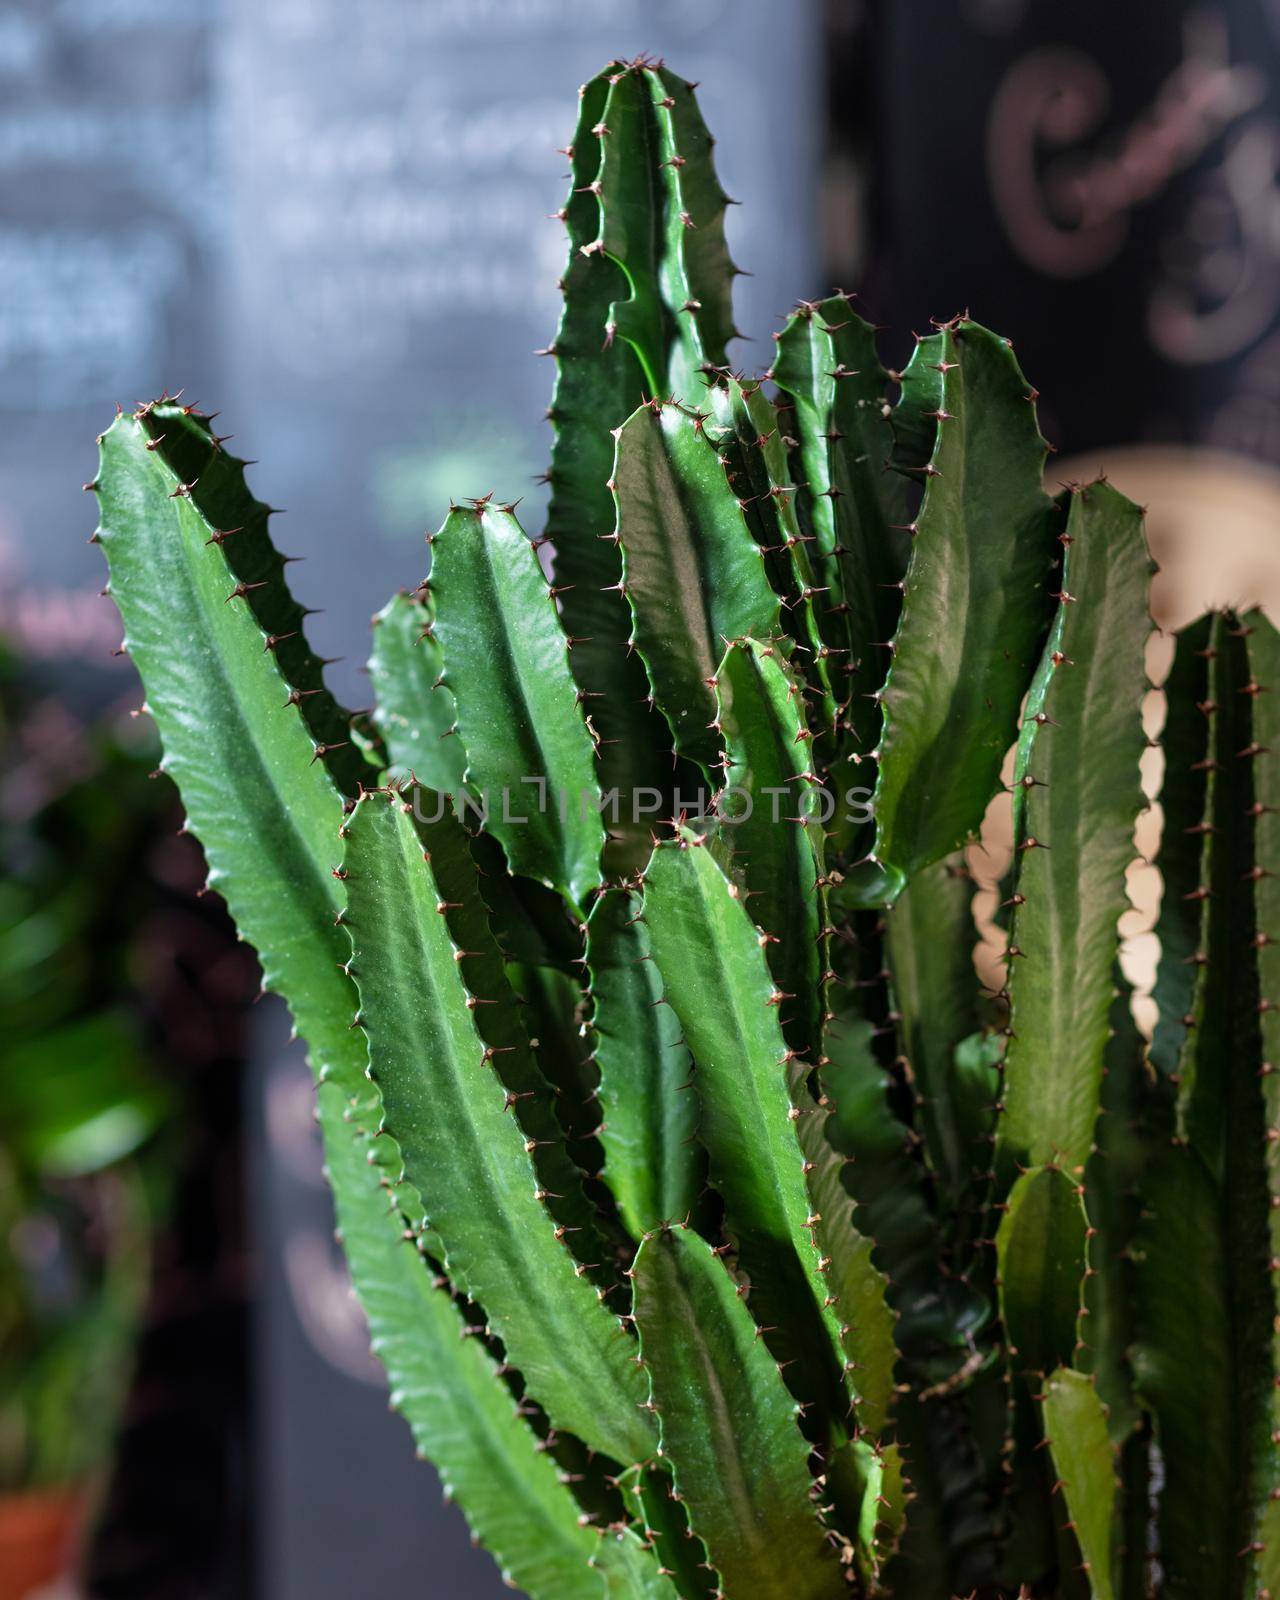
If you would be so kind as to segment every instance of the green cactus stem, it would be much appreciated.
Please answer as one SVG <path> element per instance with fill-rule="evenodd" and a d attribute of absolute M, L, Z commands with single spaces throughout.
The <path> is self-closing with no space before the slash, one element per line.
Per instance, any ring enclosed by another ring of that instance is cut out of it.
<path fill-rule="evenodd" d="M 697 1139 L 698 1103 L 692 1082 L 692 1061 L 677 1018 L 666 1001 L 638 897 L 621 889 L 604 894 L 596 903 L 588 923 L 587 961 L 592 995 L 591 1027 L 600 1075 L 599 1098 L 604 1116 L 599 1135 L 605 1151 L 605 1174 L 626 1225 L 636 1239 L 665 1223 L 684 1220 L 693 1213 L 703 1181 L 703 1161 Z"/>
<path fill-rule="evenodd" d="M 1040 484 L 1047 447 L 1038 430 L 1033 397 L 1008 344 L 975 323 L 962 320 L 942 328 L 934 365 L 940 378 L 933 452 L 920 471 L 927 487 L 914 527 L 911 559 L 904 582 L 902 613 L 883 694 L 873 862 L 883 873 L 887 895 L 894 898 L 912 873 L 944 857 L 976 832 L 995 787 L 1044 635 L 1049 586 L 1053 510 Z M 974 625 L 958 632 L 951 622 L 959 609 Z"/>
<path fill-rule="evenodd" d="M 596 801 L 592 728 L 570 669 L 568 644 L 554 612 L 554 600 L 533 550 L 510 508 L 479 502 L 454 509 L 433 539 L 430 593 L 435 613 L 432 634 L 442 653 L 442 677 L 457 702 L 458 733 L 467 756 L 466 781 L 483 796 L 489 832 L 502 844 L 513 870 L 560 890 L 577 910 L 600 881 L 605 825 Z"/>
<path fill-rule="evenodd" d="M 165 756 L 218 889 L 308 1045 L 339 1232 L 395 1406 L 510 1583 L 539 1600 L 1016 1600 L 1280 1600 L 1280 764 L 1280 638 L 1263 615 L 1206 617 L 1181 634 L 1166 684 L 1156 1031 L 1145 1041 L 1117 958 L 1139 809 L 1150 567 L 1139 510 L 1101 481 L 1049 499 L 1033 391 L 1004 340 L 965 317 L 935 326 L 895 374 L 845 294 L 799 304 L 763 378 L 729 370 L 732 278 L 721 191 L 691 85 L 648 58 L 609 66 L 584 88 L 572 147 L 547 523 L 533 541 L 493 497 L 456 503 L 432 544 L 428 582 L 396 596 L 374 622 L 372 720 L 351 717 L 329 694 L 259 504 L 207 418 L 167 397 L 116 418 L 100 440 L 98 540 Z M 994 995 L 980 989 L 967 855 L 1012 750 L 1015 860 L 1006 888 L 1007 975 Z"/>
<path fill-rule="evenodd" d="M 716 676 L 717 720 L 725 745 L 725 840 L 743 866 L 743 886 L 752 900 L 752 918 L 769 937 L 765 949 L 778 990 L 789 997 L 778 1006 L 788 1044 L 804 1056 L 819 1053 L 826 985 L 826 908 L 824 888 L 824 830 L 820 818 L 826 802 L 813 763 L 802 692 L 778 649 L 745 638 L 730 645 Z"/>
<path fill-rule="evenodd" d="M 343 863 L 361 1025 L 369 1031 L 370 1073 L 385 1106 L 386 1130 L 400 1145 L 409 1177 L 419 1186 L 429 1223 L 442 1242 L 445 1270 L 456 1287 L 485 1307 L 492 1328 L 551 1419 L 624 1464 L 645 1456 L 649 1442 L 638 1400 L 630 1340 L 600 1301 L 587 1273 L 601 1252 L 586 1226 L 585 1201 L 556 1213 L 567 1197 L 549 1188 L 574 1176 L 567 1170 L 547 1175 L 537 1159 L 550 1125 L 516 1118 L 549 1094 L 517 1025 L 484 1036 L 480 1019 L 513 1010 L 510 993 L 503 994 L 496 948 L 475 950 L 455 943 L 447 915 L 453 906 L 464 912 L 479 898 L 473 877 L 467 901 L 449 901 L 440 878 L 445 870 L 465 880 L 467 843 L 460 826 L 442 820 L 422 836 L 410 801 L 394 793 L 369 792 L 343 827 L 347 846 Z"/>
<path fill-rule="evenodd" d="M 642 1355 L 664 1456 L 672 1465 L 675 1488 L 688 1505 L 692 1527 L 699 1533 L 727 1592 L 773 1597 L 839 1597 L 843 1588 L 841 1573 L 810 1500 L 806 1448 L 796 1425 L 796 1408 L 727 1268 L 698 1236 L 678 1229 L 651 1234 L 642 1244 L 633 1271 Z"/>
<path fill-rule="evenodd" d="M 1016 866 L 1007 960 L 1010 1034 L 1004 1069 L 1004 1109 L 997 1128 L 997 1163 L 1002 1167 L 1060 1162 L 1072 1174 L 1082 1175 L 1094 1141 L 1118 945 L 1118 920 L 1126 908 L 1125 871 L 1134 854 L 1134 826 L 1144 804 L 1138 764 L 1146 743 L 1141 714 L 1150 566 L 1139 511 L 1103 482 L 1072 493 L 1056 619 L 1027 699 L 1014 769 Z"/>
<path fill-rule="evenodd" d="M 369 661 L 369 674 L 376 696 L 375 723 L 395 772 L 400 778 L 412 776 L 427 787 L 456 797 L 465 792 L 466 752 L 457 734 L 455 705 L 451 693 L 441 680 L 443 657 L 432 635 L 433 615 L 424 598 L 403 593 L 395 596 L 374 619 L 373 649 Z"/>
<path fill-rule="evenodd" d="M 1184 900 L 1163 906 L 1159 930 L 1196 923 L 1190 1002 L 1181 1020 L 1165 1017 L 1156 1064 L 1162 1071 L 1151 1119 L 1159 1139 L 1143 1176 L 1143 1213 L 1136 1236 L 1136 1340 L 1133 1358 L 1139 1399 L 1151 1413 L 1166 1479 L 1160 1501 L 1160 1547 L 1168 1553 L 1170 1594 L 1258 1594 L 1271 1587 L 1276 1548 L 1271 1535 L 1276 1446 L 1272 1438 L 1274 1299 L 1270 1235 L 1268 1078 L 1260 1037 L 1263 1018 L 1258 885 L 1267 882 L 1257 857 L 1260 811 L 1254 783 L 1266 755 L 1253 724 L 1255 706 L 1265 699 L 1258 671 L 1274 658 L 1275 632 L 1260 615 L 1245 622 L 1221 615 L 1179 637 L 1176 662 L 1168 683 L 1171 754 L 1192 755 L 1193 782 L 1171 770 L 1166 783 L 1166 827 L 1190 829 L 1199 849 L 1199 880 Z M 1208 688 L 1193 710 L 1174 701 L 1176 690 Z M 1163 972 L 1157 995 L 1184 994 L 1184 985 Z M 1172 929 L 1164 965 L 1178 958 L 1179 937 Z"/>
<path fill-rule="evenodd" d="M 727 641 L 750 635 L 765 642 L 779 633 L 779 603 L 764 572 L 764 553 L 752 535 L 742 507 L 706 429 L 704 414 L 656 401 L 637 410 L 619 429 L 613 478 L 622 558 L 622 583 L 634 618 L 633 642 L 650 675 L 656 702 L 668 721 L 677 751 L 699 764 L 708 775 L 719 765 L 720 745 L 715 729 L 714 678 Z"/>

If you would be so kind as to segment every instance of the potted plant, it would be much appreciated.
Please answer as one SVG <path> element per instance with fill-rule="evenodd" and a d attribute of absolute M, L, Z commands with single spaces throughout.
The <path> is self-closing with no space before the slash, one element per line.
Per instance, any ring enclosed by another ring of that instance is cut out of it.
<path fill-rule="evenodd" d="M 166 1104 L 124 1001 L 120 969 L 127 944 L 127 911 L 115 897 L 117 874 L 137 861 L 132 843 L 156 813 L 140 758 L 100 729 L 88 734 L 31 688 L 15 662 L 0 660 L 3 700 L 0 853 L 0 1009 L 6 1029 L 0 1099 L 0 1597 L 22 1600 L 74 1570 L 94 1492 L 107 1460 L 148 1279 L 150 1218 L 156 1196 L 141 1159 Z M 86 872 L 83 853 L 99 856 L 97 872 Z"/>
<path fill-rule="evenodd" d="M 396 1405 L 512 1584 L 543 1600 L 867 1595 L 1256 1596 L 1280 1593 L 1273 1219 L 1280 1214 L 1275 1074 L 1278 641 L 1264 617 L 1208 616 L 1180 635 L 1165 694 L 1159 1027 L 1143 1039 L 1116 959 L 1142 784 L 1150 564 L 1139 510 L 1102 481 L 1046 492 L 1035 396 L 1007 342 L 965 316 L 933 327 L 900 373 L 881 366 L 874 331 L 844 294 L 799 304 L 759 379 L 730 370 L 732 275 L 710 145 L 690 84 L 648 59 L 614 64 L 584 88 L 572 158 L 548 515 L 533 541 L 493 495 L 455 505 L 431 543 L 430 574 L 376 620 L 373 719 L 348 715 L 329 694 L 244 470 L 197 409 L 166 397 L 118 417 L 101 438 L 98 535 L 165 755 L 218 888 L 309 1044 L 340 1233 Z M 1010 760 L 1014 845 L 1001 908 L 1004 977 L 981 989 L 966 854 Z"/>

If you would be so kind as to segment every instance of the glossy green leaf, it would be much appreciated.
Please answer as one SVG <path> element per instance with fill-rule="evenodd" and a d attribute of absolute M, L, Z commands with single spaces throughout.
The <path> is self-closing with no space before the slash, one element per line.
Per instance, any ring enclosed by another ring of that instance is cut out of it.
<path fill-rule="evenodd" d="M 47 1177 L 72 1178 L 99 1172 L 131 1155 L 157 1131 L 168 1108 L 168 1098 L 147 1057 L 135 1020 L 116 1008 L 74 1018 L 34 1036 L 20 1037 L 7 1044 L 0 1081 L 0 1125 L 3 1129 L 6 1180 L 16 1169 Z"/>
<path fill-rule="evenodd" d="M 511 1102 L 477 1027 L 471 994 L 444 913 L 446 906 L 407 802 L 379 792 L 362 799 L 348 824 L 344 864 L 353 955 L 373 1079 L 382 1091 L 388 1131 L 401 1148 L 409 1177 L 419 1188 L 429 1222 L 441 1241 L 451 1282 L 484 1307 L 488 1323 L 554 1425 L 565 1428 L 624 1464 L 644 1456 L 649 1448 L 629 1341 L 559 1237 L 520 1124 L 508 1113 Z M 446 837 L 432 836 L 432 860 L 448 851 Z M 466 848 L 461 832 L 453 829 L 458 848 Z"/>
<path fill-rule="evenodd" d="M 1150 566 L 1140 510 L 1101 481 L 1072 495 L 1059 609 L 1026 708 L 1014 769 L 1016 869 L 1008 973 L 1011 1034 L 1005 1060 L 1003 1110 L 997 1129 L 997 1168 L 1006 1187 L 1017 1168 L 1059 1162 L 1072 1174 L 1082 1174 L 1094 1143 L 1121 917 L 1129 905 L 1124 874 L 1135 854 L 1134 827 L 1144 803 L 1139 764 L 1146 742 L 1142 719 Z"/>
<path fill-rule="evenodd" d="M 884 680 L 899 609 L 899 585 L 905 566 L 905 490 L 901 479 L 885 471 L 892 449 L 887 373 L 877 355 L 874 328 L 857 315 L 846 296 L 836 295 L 818 304 L 802 303 L 779 334 L 771 376 L 792 405 L 780 415 L 784 428 L 795 439 L 801 525 L 814 541 L 811 560 L 828 597 L 819 617 L 827 643 L 846 650 L 848 717 L 857 751 L 868 752 L 878 743 L 881 716 L 873 696 Z"/>
<path fill-rule="evenodd" d="M 764 571 L 764 554 L 756 543 L 714 447 L 698 420 L 677 405 L 656 404 L 639 409 L 620 429 L 614 477 L 625 586 L 634 619 L 634 642 L 646 665 L 656 699 L 671 728 L 677 749 L 710 771 L 719 761 L 719 741 L 712 725 L 717 711 L 712 683 L 727 643 L 742 636 L 770 639 L 780 631 L 779 604 Z"/>
<path fill-rule="evenodd" d="M 444 665 L 439 645 L 430 635 L 433 620 L 429 606 L 423 600 L 401 592 L 374 619 L 373 648 L 368 667 L 377 702 L 372 718 L 383 740 L 396 777 L 412 776 L 431 789 L 458 796 L 465 788 L 466 753 L 455 729 L 456 712 L 451 691 L 439 681 Z"/>
<path fill-rule="evenodd" d="M 749 894 L 753 921 L 771 937 L 765 952 L 778 989 L 788 997 L 778 1007 L 789 1046 L 813 1057 L 819 1048 L 825 984 L 823 861 L 823 796 L 814 768 L 801 688 L 776 647 L 748 639 L 735 641 L 726 652 L 715 681 L 718 719 L 726 750 L 723 836 L 733 851 L 736 866 Z"/>
<path fill-rule="evenodd" d="M 318 1092 L 327 1171 L 334 1191 L 339 1231 L 369 1325 L 373 1347 L 392 1380 L 392 1404 L 405 1415 L 421 1453 L 434 1462 L 448 1494 L 459 1502 L 474 1533 L 497 1559 L 506 1580 L 537 1600 L 600 1600 L 601 1577 L 588 1566 L 599 1542 L 594 1530 L 578 1525 L 579 1508 L 550 1456 L 538 1450 L 536 1438 L 521 1418 L 483 1340 L 470 1336 L 465 1317 L 444 1287 L 434 1285 L 423 1260 L 391 1215 L 371 1160 L 370 1137 L 347 1122 L 347 1101 L 335 1084 L 325 1084 Z"/>
<path fill-rule="evenodd" d="M 1010 1353 L 1020 1371 L 1047 1373 L 1062 1365 L 1072 1365 L 1078 1341 L 1088 1226 L 1080 1187 L 1061 1170 L 1041 1166 L 1023 1173 L 1012 1188 L 996 1237 L 1001 1316 Z"/>
<path fill-rule="evenodd" d="M 706 1545 L 728 1600 L 825 1600 L 843 1593 L 841 1570 L 828 1548 L 810 1500 L 808 1448 L 799 1430 L 796 1407 L 725 1265 L 699 1236 L 677 1228 L 650 1236 L 642 1245 L 634 1265 L 635 1315 L 664 1457 L 672 1467 L 676 1489 L 687 1504 L 692 1526 Z"/>
<path fill-rule="evenodd" d="M 432 543 L 431 596 L 436 615 L 434 635 L 443 649 L 444 677 L 457 702 L 459 733 L 467 755 L 467 782 L 488 801 L 487 828 L 503 846 L 514 871 L 559 889 L 579 911 L 600 880 L 604 830 L 598 805 L 592 736 L 569 665 L 567 643 L 535 553 L 509 508 L 479 503 L 454 509 Z"/>
<path fill-rule="evenodd" d="M 1116 1460 L 1109 1436 L 1105 1408 L 1090 1377 L 1063 1367 L 1050 1375 L 1045 1385 L 1042 1412 L 1055 1468 L 1093 1600 L 1113 1600 L 1113 1524 L 1117 1503 Z"/>
<path fill-rule="evenodd" d="M 1045 453 L 1030 392 L 1007 343 L 973 322 L 961 321 L 942 330 L 942 418 L 926 475 L 892 661 L 884 692 L 877 789 L 875 857 L 886 874 L 889 899 L 912 873 L 947 855 L 976 831 L 994 790 L 1044 635 L 1053 533 L 1053 507 L 1040 485 Z"/>
<path fill-rule="evenodd" d="M 605 1176 L 626 1225 L 634 1238 L 666 1222 L 682 1222 L 690 1215 L 702 1183 L 702 1162 L 696 1142 L 697 1098 L 691 1085 L 692 1066 L 677 1017 L 664 1001 L 662 984 L 640 913 L 639 898 L 623 891 L 608 891 L 597 901 L 587 925 L 587 962 L 592 1002 L 591 1025 L 600 1077 L 599 1098 L 603 1119 L 599 1135 L 605 1154 Z"/>

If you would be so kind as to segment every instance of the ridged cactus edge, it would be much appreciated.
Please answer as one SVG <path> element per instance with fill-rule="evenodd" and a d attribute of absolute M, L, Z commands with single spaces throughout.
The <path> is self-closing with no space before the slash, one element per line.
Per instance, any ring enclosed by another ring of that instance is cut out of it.
<path fill-rule="evenodd" d="M 207 416 L 169 396 L 118 416 L 100 439 L 98 532 L 131 655 L 210 876 L 307 1044 L 339 1234 L 395 1407 L 509 1583 L 538 1600 L 826 1600 L 830 1597 L 1280 1600 L 1279 1222 L 1280 638 L 1263 614 L 1206 616 L 1180 634 L 1166 683 L 1156 1033 L 1141 1037 L 1118 955 L 1143 785 L 1150 564 L 1139 511 L 1103 480 L 1047 494 L 1035 396 L 1008 342 L 965 316 L 935 327 L 892 373 L 849 295 L 798 304 L 762 377 L 736 373 L 726 205 L 692 87 L 658 61 L 615 62 L 584 88 L 572 146 L 547 518 L 534 539 L 494 496 L 457 503 L 430 539 L 430 571 L 374 618 L 373 714 L 352 716 L 329 694 L 262 505 Z M 1004 979 L 981 989 L 968 850 L 1011 771 L 1013 854 L 1003 885 Z"/>

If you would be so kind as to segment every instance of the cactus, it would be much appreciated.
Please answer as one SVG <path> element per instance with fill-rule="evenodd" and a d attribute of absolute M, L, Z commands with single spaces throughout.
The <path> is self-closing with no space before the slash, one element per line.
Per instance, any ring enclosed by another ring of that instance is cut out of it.
<path fill-rule="evenodd" d="M 1034 394 L 1007 343 L 966 316 L 936 326 L 894 374 L 848 295 L 798 305 L 761 380 L 727 368 L 732 278 L 720 189 L 691 87 L 657 62 L 615 63 L 584 89 L 572 160 L 548 521 L 534 540 L 493 496 L 451 507 L 423 584 L 375 617 L 373 718 L 351 717 L 329 696 L 259 504 L 208 418 L 168 396 L 117 418 L 100 439 L 99 532 L 131 654 L 210 873 L 308 1044 L 339 1230 L 396 1407 L 510 1582 L 540 1600 L 804 1596 L 1280 1596 L 1280 1479 L 1276 1275 L 1280 1270 L 1280 1106 L 1274 1069 L 1280 945 L 1280 639 L 1262 615 L 1205 617 L 1180 635 L 1167 683 L 1158 1027 L 1146 1043 L 1118 964 L 1118 926 L 1141 808 L 1150 566 L 1139 511 L 1102 480 L 1048 496 Z M 995 993 L 979 989 L 969 847 L 1011 761 L 1014 853 L 1003 891 L 1007 977 Z"/>

